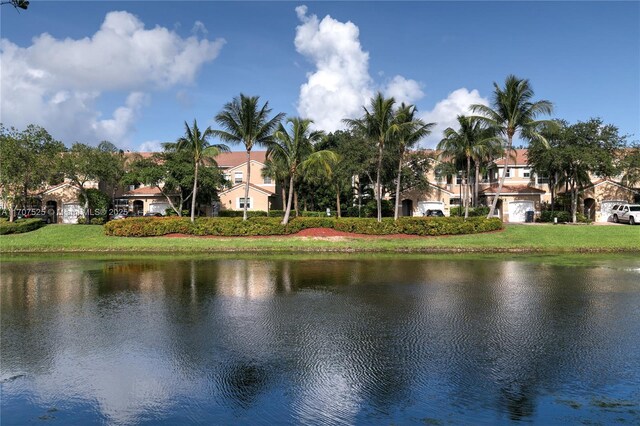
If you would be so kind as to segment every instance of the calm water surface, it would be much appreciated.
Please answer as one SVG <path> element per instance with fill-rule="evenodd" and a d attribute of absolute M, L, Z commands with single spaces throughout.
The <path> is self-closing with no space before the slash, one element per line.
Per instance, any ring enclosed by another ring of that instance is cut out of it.
<path fill-rule="evenodd" d="M 56 259 L 4 258 L 0 269 L 1 325 L 1 425 L 26 424 L 431 424 L 640 424 L 640 261 L 636 258 L 585 258 L 569 262 L 558 258 L 403 258 L 345 256 L 327 259 L 247 258 Z"/>

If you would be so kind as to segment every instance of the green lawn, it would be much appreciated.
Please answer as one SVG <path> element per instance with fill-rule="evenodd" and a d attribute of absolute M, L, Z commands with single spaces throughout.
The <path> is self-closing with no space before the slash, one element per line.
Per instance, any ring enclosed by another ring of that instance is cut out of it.
<path fill-rule="evenodd" d="M 176 238 L 156 237 L 140 238 L 108 237 L 103 234 L 102 226 L 90 225 L 51 225 L 28 233 L 0 236 L 0 252 L 6 253 L 29 252 L 180 252 L 184 253 L 203 252 L 255 251 L 266 252 L 310 252 L 315 251 L 362 252 L 366 251 L 377 252 L 537 252 L 544 253 L 567 252 L 612 252 L 617 251 L 640 252 L 640 226 L 588 226 L 552 225 L 529 226 L 525 225 L 507 225 L 504 231 L 463 236 L 421 237 L 398 239 L 385 237 L 369 238 L 346 238 L 338 240 L 317 239 L 301 237 L 257 237 L 195 238 Z"/>

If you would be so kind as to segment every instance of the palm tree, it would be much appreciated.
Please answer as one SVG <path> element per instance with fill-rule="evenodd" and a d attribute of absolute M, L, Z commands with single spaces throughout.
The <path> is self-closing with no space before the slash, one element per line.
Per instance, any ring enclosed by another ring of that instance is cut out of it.
<path fill-rule="evenodd" d="M 398 215 L 400 199 L 401 178 L 402 166 L 406 150 L 414 146 L 421 139 L 431 133 L 431 129 L 435 126 L 435 123 L 427 123 L 414 116 L 417 110 L 415 106 L 402 103 L 396 112 L 395 117 L 395 122 L 398 128 L 394 140 L 396 144 L 399 157 L 398 164 L 398 171 L 396 183 L 396 192 L 395 203 L 394 220 L 398 220 Z"/>
<path fill-rule="evenodd" d="M 476 163 L 476 183 L 478 172 L 479 160 L 485 156 L 488 150 L 499 140 L 495 135 L 491 128 L 483 128 L 481 121 L 475 118 L 459 115 L 457 118 L 460 128 L 458 131 L 450 127 L 444 130 L 444 137 L 437 146 L 437 150 L 441 150 L 441 157 L 451 158 L 462 157 L 465 163 L 466 171 L 464 182 L 464 195 L 465 219 L 468 218 L 469 199 L 470 193 L 471 164 L 472 160 Z"/>
<path fill-rule="evenodd" d="M 338 154 L 331 150 L 328 149 L 315 151 L 302 163 L 300 168 L 303 174 L 303 180 L 316 185 L 329 182 L 336 187 L 336 207 L 337 217 L 341 217 L 340 192 L 340 179 L 337 171 L 341 158 Z"/>
<path fill-rule="evenodd" d="M 222 152 L 228 152 L 229 148 L 223 144 L 209 144 L 208 139 L 213 135 L 213 131 L 210 126 L 202 133 L 197 125 L 197 122 L 194 118 L 193 126 L 189 127 L 188 123 L 185 120 L 185 135 L 177 140 L 175 144 L 164 144 L 169 148 L 173 145 L 176 151 L 186 150 L 192 155 L 194 164 L 194 181 L 192 194 L 191 217 L 191 222 L 194 222 L 198 179 L 199 166 L 204 164 L 204 160 L 213 158 Z"/>
<path fill-rule="evenodd" d="M 379 91 L 376 96 L 370 100 L 370 110 L 363 106 L 364 116 L 358 119 L 346 119 L 343 121 L 355 131 L 362 132 L 371 141 L 376 144 L 378 151 L 377 162 L 376 185 L 375 192 L 377 204 L 377 217 L 379 223 L 382 219 L 381 204 L 382 193 L 381 182 L 381 173 L 384 148 L 386 143 L 392 140 L 394 134 L 397 130 L 397 126 L 394 122 L 394 114 L 393 107 L 395 103 L 394 98 L 385 98 Z"/>
<path fill-rule="evenodd" d="M 292 206 L 295 182 L 303 165 L 310 161 L 318 162 L 325 155 L 323 151 L 313 152 L 313 144 L 321 139 L 323 132 L 319 131 L 311 131 L 310 127 L 313 122 L 313 120 L 297 118 L 289 118 L 286 123 L 290 125 L 290 130 L 280 123 L 270 142 L 268 142 L 267 157 L 273 161 L 280 164 L 285 165 L 288 172 L 289 180 L 288 194 L 284 217 L 282 223 L 284 226 L 288 223 Z"/>
<path fill-rule="evenodd" d="M 247 155 L 247 178 L 245 186 L 245 198 L 243 220 L 247 220 L 247 210 L 248 202 L 251 171 L 251 150 L 254 145 L 266 145 L 271 141 L 273 132 L 284 117 L 284 113 L 279 113 L 272 118 L 268 118 L 271 111 L 267 102 L 260 108 L 258 104 L 259 100 L 258 96 L 249 97 L 242 94 L 224 106 L 222 111 L 214 117 L 216 121 L 224 130 L 214 130 L 213 134 L 224 141 L 234 143 L 244 143 Z"/>
<path fill-rule="evenodd" d="M 538 140 L 544 142 L 544 138 L 536 129 L 547 120 L 535 120 L 540 114 L 552 114 L 553 106 L 551 102 L 546 100 L 532 101 L 534 93 L 528 79 L 520 79 L 513 75 L 506 77 L 504 90 L 494 82 L 494 90 L 492 102 L 492 107 L 476 104 L 471 106 L 472 112 L 481 114 L 477 118 L 489 127 L 493 128 L 507 139 L 507 145 L 506 150 L 507 154 L 511 152 L 513 137 L 518 131 L 523 138 L 530 140 Z M 489 212 L 488 217 L 493 216 L 506 176 L 508 168 L 508 154 L 505 158 L 505 171 L 501 179 Z"/>

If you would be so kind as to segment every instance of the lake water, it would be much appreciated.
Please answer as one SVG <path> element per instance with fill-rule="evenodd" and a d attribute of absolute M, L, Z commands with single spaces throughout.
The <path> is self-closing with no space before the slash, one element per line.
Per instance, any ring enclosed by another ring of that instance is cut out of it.
<path fill-rule="evenodd" d="M 400 424 L 640 424 L 640 262 L 637 257 L 411 257 L 341 256 L 325 258 L 250 257 L 148 258 L 4 258 L 0 269 L 1 325 L 1 425 L 19 424 Z"/>

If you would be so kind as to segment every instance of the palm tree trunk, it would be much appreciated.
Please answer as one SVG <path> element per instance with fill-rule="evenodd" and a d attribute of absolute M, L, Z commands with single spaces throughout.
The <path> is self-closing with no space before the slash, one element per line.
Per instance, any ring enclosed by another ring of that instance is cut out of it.
<path fill-rule="evenodd" d="M 294 190 L 292 185 L 291 190 L 292 192 L 293 190 L 294 204 L 294 208 L 296 215 L 296 217 L 299 217 L 299 208 L 298 199 L 298 195 L 297 191 Z"/>
<path fill-rule="evenodd" d="M 382 198 L 381 189 L 381 176 L 382 163 L 383 147 L 383 143 L 379 144 L 378 160 L 377 171 L 376 186 L 377 208 L 377 222 L 381 222 L 382 217 L 381 206 L 381 196 Z"/>
<path fill-rule="evenodd" d="M 282 225 L 286 225 L 288 223 L 290 215 L 293 196 L 294 188 L 294 178 L 291 174 L 289 186 L 289 191 L 288 198 L 286 206 L 285 213 L 284 217 L 281 223 Z"/>
<path fill-rule="evenodd" d="M 282 203 L 283 209 L 286 209 L 286 192 L 285 190 L 286 182 L 284 179 L 282 182 L 281 191 Z"/>
<path fill-rule="evenodd" d="M 503 174 L 500 180 L 498 188 L 495 195 L 487 218 L 491 218 L 493 215 L 504 184 L 508 168 L 508 164 L 511 151 L 512 141 L 512 136 L 508 134 L 508 140 L 507 149 L 505 155 L 505 166 Z"/>
<path fill-rule="evenodd" d="M 469 184 L 470 170 L 471 166 L 470 161 L 470 156 L 467 156 L 467 168 L 466 173 L 465 194 L 465 219 L 469 218 L 468 217 L 469 209 L 469 197 L 470 191 Z"/>
<path fill-rule="evenodd" d="M 198 166 L 199 166 L 198 162 L 195 162 L 194 183 L 192 194 L 191 213 L 191 222 L 194 222 L 195 217 L 196 199 L 197 190 L 198 170 Z"/>
<path fill-rule="evenodd" d="M 251 150 L 247 148 L 247 180 L 245 186 L 244 202 L 243 211 L 243 221 L 247 221 L 247 210 L 249 198 L 249 191 L 250 175 L 251 167 L 250 160 L 251 162 L 250 154 Z"/>
<path fill-rule="evenodd" d="M 340 195 L 340 187 L 339 183 L 336 183 L 336 197 L 337 213 L 337 217 L 340 218 L 341 218 L 341 214 Z"/>
<path fill-rule="evenodd" d="M 395 208 L 394 216 L 394 220 L 397 220 L 399 215 L 400 192 L 401 185 L 401 181 L 402 159 L 402 155 L 401 153 L 398 168 L 397 180 L 396 187 Z"/>
<path fill-rule="evenodd" d="M 478 207 L 478 203 L 479 185 L 479 162 L 476 161 L 475 168 L 475 172 L 474 193 L 474 207 Z"/>

